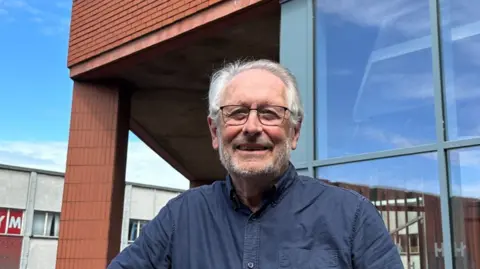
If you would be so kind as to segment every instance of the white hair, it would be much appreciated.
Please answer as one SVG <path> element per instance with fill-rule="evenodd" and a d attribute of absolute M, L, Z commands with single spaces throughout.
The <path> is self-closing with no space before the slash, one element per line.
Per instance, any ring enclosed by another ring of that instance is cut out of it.
<path fill-rule="evenodd" d="M 291 123 L 296 124 L 303 119 L 304 111 L 299 94 L 295 77 L 289 70 L 278 63 L 269 60 L 261 59 L 263 60 L 245 61 L 238 61 L 228 64 L 221 69 L 215 72 L 212 76 L 209 91 L 209 116 L 217 122 L 218 114 L 220 107 L 220 100 L 227 86 L 233 78 L 241 72 L 254 69 L 258 69 L 268 71 L 282 80 L 286 88 L 286 98 L 288 108 L 291 113 Z"/>

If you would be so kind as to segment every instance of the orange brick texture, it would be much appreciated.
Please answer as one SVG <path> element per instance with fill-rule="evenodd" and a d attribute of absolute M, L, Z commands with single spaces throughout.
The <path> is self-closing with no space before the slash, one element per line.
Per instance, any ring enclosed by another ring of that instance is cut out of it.
<path fill-rule="evenodd" d="M 69 46 L 68 65 L 69 67 L 112 49 L 146 34 L 156 30 L 209 7 L 210 6 L 225 0 L 100 0 L 96 1 L 86 0 L 73 0 Z"/>
<path fill-rule="evenodd" d="M 120 245 L 125 179 L 126 158 L 129 126 L 130 97 L 126 92 L 114 87 L 100 86 L 86 83 L 74 82 L 70 132 L 61 219 L 58 247 L 56 269 L 72 269 L 76 268 L 105 269 L 110 260 L 119 252 Z"/>

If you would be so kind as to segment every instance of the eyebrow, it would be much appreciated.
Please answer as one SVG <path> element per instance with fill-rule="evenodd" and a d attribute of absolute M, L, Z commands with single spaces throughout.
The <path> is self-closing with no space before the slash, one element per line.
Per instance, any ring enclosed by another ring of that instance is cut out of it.
<path fill-rule="evenodd" d="M 278 106 L 280 104 L 276 104 L 269 101 L 267 101 L 265 102 L 257 103 L 257 107 L 258 106 L 262 107 L 260 106 L 274 105 Z M 229 105 L 238 105 L 250 107 L 253 105 L 250 103 L 248 103 L 244 101 L 240 101 L 240 102 L 233 104 L 233 103 Z"/>

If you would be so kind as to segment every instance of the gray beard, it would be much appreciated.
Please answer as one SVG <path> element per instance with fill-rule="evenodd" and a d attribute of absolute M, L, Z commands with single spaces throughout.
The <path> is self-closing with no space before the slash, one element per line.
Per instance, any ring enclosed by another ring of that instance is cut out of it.
<path fill-rule="evenodd" d="M 275 177 L 279 176 L 283 168 L 288 165 L 290 158 L 291 151 L 290 140 L 287 139 L 280 150 L 280 154 L 274 158 L 274 161 L 261 169 L 245 169 L 240 167 L 233 162 L 232 157 L 225 148 L 222 140 L 220 134 L 218 134 L 219 144 L 219 154 L 220 160 L 222 164 L 230 175 L 247 178 L 253 177 L 264 176 L 271 176 Z"/>

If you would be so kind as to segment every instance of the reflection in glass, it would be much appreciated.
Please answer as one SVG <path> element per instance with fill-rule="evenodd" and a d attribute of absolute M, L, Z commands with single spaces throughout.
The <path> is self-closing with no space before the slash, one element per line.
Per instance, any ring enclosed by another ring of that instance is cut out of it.
<path fill-rule="evenodd" d="M 449 171 L 451 191 L 451 195 L 450 199 L 452 211 L 454 251 L 454 261 L 456 268 L 480 268 L 480 147 L 469 148 L 450 151 L 448 155 L 449 161 Z"/>
<path fill-rule="evenodd" d="M 45 213 L 43 212 L 34 211 L 33 223 L 32 232 L 33 235 L 44 236 L 45 217 Z"/>
<path fill-rule="evenodd" d="M 442 13 L 442 36 L 445 90 L 446 100 L 447 133 L 448 139 L 453 140 L 480 136 L 480 97 L 480 12 L 480 2 L 475 0 L 447 0 L 441 1 Z"/>
<path fill-rule="evenodd" d="M 315 50 L 316 60 L 315 64 L 316 153 L 316 159 L 322 159 L 392 149 L 409 147 L 436 141 L 435 125 L 431 46 L 431 41 L 428 0 L 402 0 L 384 1 L 380 0 L 366 1 L 317 0 L 315 6 Z"/>
<path fill-rule="evenodd" d="M 397 245 L 405 268 L 425 269 L 430 268 L 440 269 L 445 268 L 442 251 L 442 223 L 441 219 L 439 190 L 436 153 L 407 156 L 344 164 L 317 168 L 316 173 L 318 178 L 326 180 L 331 184 L 354 190 L 370 199 L 379 211 L 394 241 Z"/>
<path fill-rule="evenodd" d="M 134 241 L 140 236 L 141 232 L 144 227 L 148 222 L 149 221 L 144 220 L 130 220 L 129 225 L 129 232 L 128 239 L 130 242 Z"/>
<path fill-rule="evenodd" d="M 139 221 L 132 220 L 134 221 L 130 221 L 129 226 L 129 234 L 128 239 L 129 241 L 133 241 L 137 238 L 138 222 Z"/>
<path fill-rule="evenodd" d="M 59 227 L 60 217 L 59 213 L 58 213 L 48 212 L 50 213 L 45 213 L 47 214 L 46 231 L 46 236 L 53 236 L 58 237 L 59 235 Z"/>

